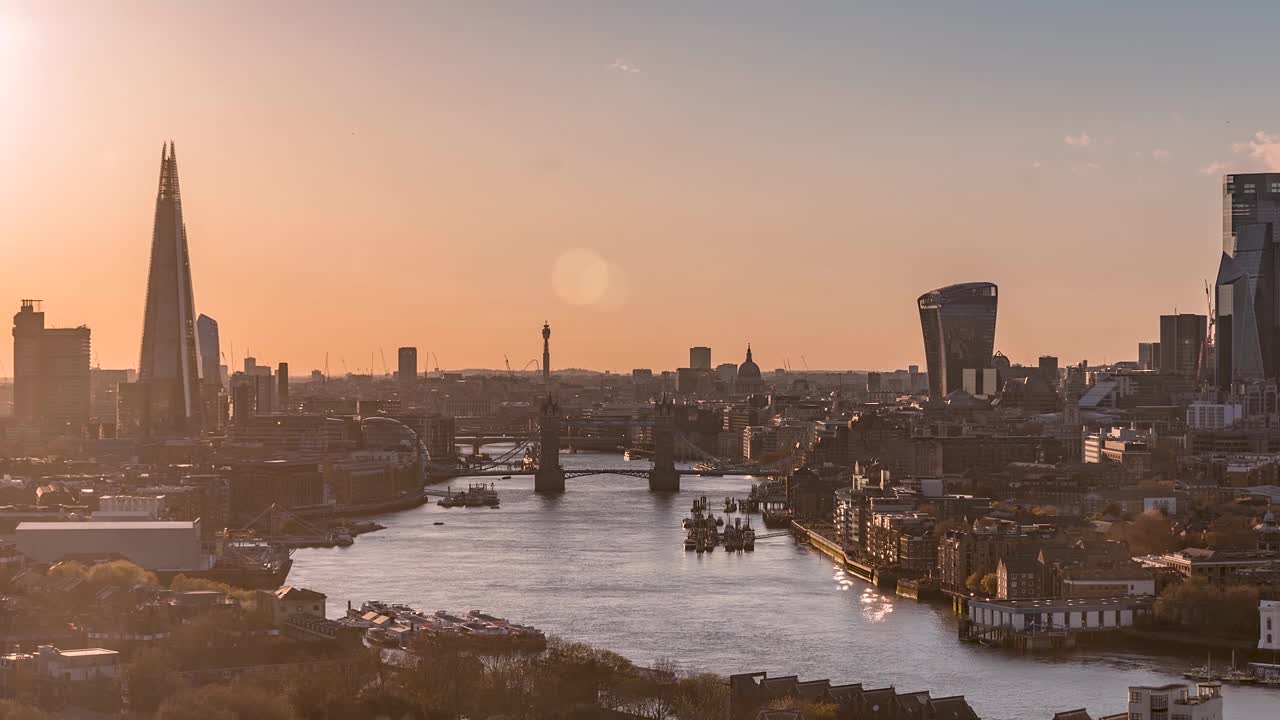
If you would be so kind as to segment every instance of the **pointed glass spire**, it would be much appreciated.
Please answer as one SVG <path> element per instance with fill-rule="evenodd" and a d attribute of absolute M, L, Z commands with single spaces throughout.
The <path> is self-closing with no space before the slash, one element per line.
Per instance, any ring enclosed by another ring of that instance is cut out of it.
<path fill-rule="evenodd" d="M 138 382 L 145 385 L 144 432 L 155 435 L 193 435 L 199 433 L 201 408 L 198 387 L 199 377 L 193 294 L 188 246 L 181 206 L 175 148 L 171 141 L 163 146 L 155 213 Z"/>

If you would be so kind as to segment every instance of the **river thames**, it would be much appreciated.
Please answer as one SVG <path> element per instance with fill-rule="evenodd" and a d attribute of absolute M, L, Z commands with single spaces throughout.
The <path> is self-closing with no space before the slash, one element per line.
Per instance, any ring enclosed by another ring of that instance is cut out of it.
<path fill-rule="evenodd" d="M 496 481 L 502 509 L 425 507 L 375 518 L 387 529 L 361 536 L 348 548 L 298 550 L 288 583 L 327 593 L 331 617 L 368 599 L 407 603 L 425 611 L 482 609 L 569 639 L 617 651 L 641 665 L 666 657 L 686 668 L 727 674 L 759 671 L 875 687 L 893 685 L 901 691 L 928 690 L 936 697 L 963 693 L 981 717 L 993 720 L 1049 720 L 1056 711 L 1085 707 L 1095 716 L 1125 711 L 1128 685 L 1182 682 L 1181 671 L 1205 658 L 1086 651 L 1051 655 L 1024 655 L 958 642 L 956 619 L 945 606 L 921 604 L 879 590 L 838 570 L 829 558 L 786 537 L 761 539 L 753 553 L 714 552 L 703 555 L 683 551 L 681 521 L 696 496 L 707 495 L 718 513 L 724 496 L 745 497 L 752 480 L 744 477 L 683 477 L 680 495 L 652 494 L 643 479 L 609 475 L 568 480 L 565 495 L 547 498 L 533 493 L 531 476 Z M 1280 689 L 1225 686 L 1225 716 L 1233 720 L 1280 718 Z M 587 453 L 561 456 L 568 468 L 648 467 L 613 454 Z"/>

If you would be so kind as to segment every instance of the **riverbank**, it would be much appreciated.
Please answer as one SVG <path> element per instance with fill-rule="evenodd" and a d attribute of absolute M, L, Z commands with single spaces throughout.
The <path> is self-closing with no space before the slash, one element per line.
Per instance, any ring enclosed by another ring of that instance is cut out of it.
<path fill-rule="evenodd" d="M 1127 627 L 1118 629 L 1104 638 L 1090 638 L 1090 642 L 1082 643 L 1082 647 L 1124 649 L 1159 647 L 1170 653 L 1237 652 L 1242 663 L 1256 652 L 1255 638 L 1224 638 L 1195 635 L 1176 629 Z M 877 587 L 920 602 L 927 602 L 937 599 L 937 595 L 922 591 L 919 581 L 899 579 L 890 571 L 860 562 L 850 557 L 836 541 L 818 529 L 793 520 L 792 530 L 798 541 L 805 543 L 839 564 L 847 573 Z M 952 614 L 964 615 L 965 603 L 950 602 Z"/>
<path fill-rule="evenodd" d="M 758 540 L 754 553 L 686 553 L 681 525 L 693 497 L 744 497 L 754 478 L 684 476 L 681 494 L 651 493 L 644 478 L 600 476 L 573 481 L 562 496 L 534 494 L 532 477 L 518 475 L 498 483 L 502 512 L 461 512 L 430 505 L 373 519 L 388 527 L 341 550 L 298 550 L 290 584 L 324 590 L 333 615 L 370 597 L 422 607 L 479 608 L 540 627 L 547 633 L 614 650 L 644 666 L 668 659 L 685 668 L 702 668 L 726 674 L 767 670 L 774 674 L 855 679 L 869 687 L 929 688 L 935 696 L 964 693 L 983 720 L 1017 720 L 1050 716 L 1044 710 L 1086 706 L 1094 716 L 1116 711 L 1113 698 L 1123 698 L 1129 685 L 1158 685 L 1182 681 L 1182 672 L 1206 659 L 1204 653 L 1134 649 L 1091 648 L 1073 653 L 1025 654 L 957 642 L 957 618 L 945 607 L 911 601 L 869 584 L 826 554 L 795 542 L 791 535 Z M 1267 717 L 1280 694 L 1267 688 L 1227 687 L 1230 718 Z M 566 469 L 618 466 L 620 458 L 586 453 L 563 457 Z"/>

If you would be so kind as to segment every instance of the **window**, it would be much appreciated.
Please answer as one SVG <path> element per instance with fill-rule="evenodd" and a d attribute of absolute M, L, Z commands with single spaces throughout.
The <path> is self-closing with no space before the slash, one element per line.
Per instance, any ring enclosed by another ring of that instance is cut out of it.
<path fill-rule="evenodd" d="M 1129 695 L 1129 703 L 1141 703 L 1144 699 L 1143 692 L 1135 690 L 1130 690 Z"/>

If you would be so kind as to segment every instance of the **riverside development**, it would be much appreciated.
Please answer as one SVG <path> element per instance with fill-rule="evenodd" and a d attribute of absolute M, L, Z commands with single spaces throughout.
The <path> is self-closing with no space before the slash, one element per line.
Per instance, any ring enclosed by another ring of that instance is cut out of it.
<path fill-rule="evenodd" d="M 972 279 L 927 291 L 915 299 L 926 366 L 873 372 L 793 368 L 761 369 L 762 348 L 744 342 L 732 361 L 713 365 L 711 347 L 690 347 L 688 367 L 618 373 L 554 369 L 551 322 L 532 323 L 522 339 L 535 370 L 420 370 L 415 346 L 397 348 L 398 369 L 342 373 L 319 366 L 306 373 L 222 351 L 217 320 L 195 312 L 175 146 L 164 144 L 139 369 L 90 368 L 89 327 L 50 328 L 40 300 L 19 300 L 14 318 L 14 379 L 1 386 L 0 533 L 0 711 L 177 718 L 189 707 L 212 707 L 226 717 L 611 717 L 689 720 L 800 718 L 1137 718 L 1191 720 L 1274 718 L 1280 687 L 1280 414 L 1276 378 L 1256 378 L 1258 343 L 1244 341 L 1261 315 L 1229 315 L 1251 301 L 1240 261 L 1224 253 L 1218 283 L 1226 314 L 1160 316 L 1160 343 L 1138 343 L 1138 361 L 1018 364 L 995 348 L 999 287 Z M 1257 203 L 1280 203 L 1280 184 L 1241 174 L 1224 178 L 1225 217 L 1244 218 Z M 1245 252 L 1265 234 L 1240 220 Z"/>

